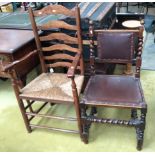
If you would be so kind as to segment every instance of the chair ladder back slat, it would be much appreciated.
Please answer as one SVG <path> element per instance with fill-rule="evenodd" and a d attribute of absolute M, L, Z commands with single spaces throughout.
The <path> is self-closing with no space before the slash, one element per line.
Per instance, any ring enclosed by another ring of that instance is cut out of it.
<path fill-rule="evenodd" d="M 60 67 L 64 67 L 68 68 L 72 66 L 72 63 L 66 62 L 56 62 L 54 63 L 45 65 L 49 68 Z M 77 66 L 77 69 L 80 70 L 81 70 L 80 66 Z"/>
<path fill-rule="evenodd" d="M 58 59 L 65 60 L 65 59 L 70 60 L 74 60 L 74 57 L 70 55 L 66 54 L 53 54 L 55 55 L 48 56 L 44 56 L 44 59 L 47 60 L 54 60 Z"/>
<path fill-rule="evenodd" d="M 66 62 L 56 62 L 54 63 L 45 65 L 50 68 L 53 67 L 67 67 L 67 68 L 71 67 L 72 63 Z"/>
<path fill-rule="evenodd" d="M 36 11 L 34 11 L 34 15 L 36 16 L 40 16 L 43 15 L 41 16 L 46 15 L 57 14 L 61 14 L 67 16 L 75 16 L 75 11 L 74 10 L 70 10 L 61 5 L 49 5 L 40 10 Z"/>
<path fill-rule="evenodd" d="M 46 36 L 42 36 L 40 37 L 40 41 L 51 41 L 56 39 L 59 40 L 64 41 L 64 43 L 73 44 L 78 44 L 78 38 L 74 37 L 72 37 L 64 33 L 52 33 Z"/>
<path fill-rule="evenodd" d="M 52 29 L 56 28 L 60 28 L 72 30 L 77 30 L 77 27 L 75 25 L 71 25 L 65 22 L 60 20 L 58 21 L 54 20 L 56 21 L 49 21 L 49 22 L 42 25 L 37 26 L 37 28 L 40 30 L 44 30 L 51 29 L 54 28 Z"/>
<path fill-rule="evenodd" d="M 48 47 L 43 47 L 42 50 L 44 52 L 53 51 L 57 50 L 61 51 L 65 50 L 76 53 L 79 53 L 79 49 L 78 48 L 74 48 L 65 44 L 55 44 L 57 45 L 53 45 Z"/>

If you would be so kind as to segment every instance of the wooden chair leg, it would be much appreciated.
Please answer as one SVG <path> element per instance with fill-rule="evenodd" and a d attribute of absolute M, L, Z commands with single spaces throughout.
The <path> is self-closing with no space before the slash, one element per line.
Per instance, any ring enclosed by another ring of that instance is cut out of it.
<path fill-rule="evenodd" d="M 96 107 L 92 107 L 91 110 L 90 116 L 91 115 L 93 116 L 97 114 L 97 108 Z"/>
<path fill-rule="evenodd" d="M 133 119 L 137 119 L 138 118 L 137 114 L 137 110 L 136 109 L 132 109 L 131 112 L 131 118 Z"/>
<path fill-rule="evenodd" d="M 88 144 L 89 135 L 89 131 L 90 125 L 87 121 L 84 121 L 83 124 L 83 129 L 82 138 L 84 139 L 82 139 L 85 144 Z"/>
<path fill-rule="evenodd" d="M 137 137 L 137 150 L 141 151 L 139 150 L 141 150 L 143 145 L 144 131 L 143 126 L 144 128 L 144 124 L 140 124 L 136 129 Z"/>
<path fill-rule="evenodd" d="M 24 106 L 23 100 L 19 98 L 19 93 L 20 95 L 19 90 L 19 88 L 23 88 L 24 84 L 22 80 L 21 79 L 17 80 L 18 79 L 16 74 L 15 71 L 11 71 L 13 72 L 10 72 L 12 85 L 13 86 L 17 101 L 18 101 L 18 103 L 22 116 L 24 120 L 25 125 L 28 132 L 28 133 L 32 132 L 32 130 L 30 126 L 28 116 L 26 114 L 26 108 Z"/>
<path fill-rule="evenodd" d="M 137 150 L 141 150 L 142 149 L 144 136 L 145 124 L 146 110 L 147 109 L 142 109 L 141 112 L 141 116 L 139 125 L 136 127 L 137 139 Z"/>
<path fill-rule="evenodd" d="M 89 129 L 90 127 L 87 122 L 84 118 L 88 117 L 87 116 L 86 112 L 87 108 L 85 105 L 81 105 L 80 109 L 81 107 L 81 112 L 82 126 L 82 141 L 86 144 L 88 144 L 89 133 Z"/>
<path fill-rule="evenodd" d="M 22 114 L 22 116 L 24 120 L 25 125 L 28 132 L 29 133 L 33 132 L 32 131 L 32 130 L 29 124 L 28 116 L 26 115 L 26 111 L 25 110 L 23 101 L 21 99 L 18 101 L 20 110 Z"/>
<path fill-rule="evenodd" d="M 74 100 L 74 104 L 77 120 L 79 132 L 81 139 L 83 139 L 82 136 L 83 138 L 82 133 L 82 124 L 81 115 L 79 101 L 78 92 L 76 86 L 76 84 L 74 80 L 74 76 L 72 79 L 71 77 L 72 85 L 72 89 Z"/>

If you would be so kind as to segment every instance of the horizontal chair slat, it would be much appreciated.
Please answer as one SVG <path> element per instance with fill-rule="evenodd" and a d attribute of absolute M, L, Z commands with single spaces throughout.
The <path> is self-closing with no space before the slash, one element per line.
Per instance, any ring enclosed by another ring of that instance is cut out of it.
<path fill-rule="evenodd" d="M 47 64 L 46 66 L 50 68 L 53 67 L 68 67 L 69 68 L 72 64 L 73 63 L 65 62 L 58 62 L 51 64 Z"/>
<path fill-rule="evenodd" d="M 31 124 L 29 125 L 33 128 L 38 128 L 51 130 L 64 132 L 71 133 L 79 134 L 79 131 L 74 130 L 70 130 L 57 128 L 51 127 L 43 126 Z"/>
<path fill-rule="evenodd" d="M 44 16 L 42 15 L 58 14 L 62 14 L 68 16 L 75 16 L 75 11 L 71 10 L 70 10 L 66 8 L 61 5 L 49 5 L 47 6 L 42 9 L 38 11 L 34 11 L 34 16 L 42 16 L 40 15 Z"/>
<path fill-rule="evenodd" d="M 51 116 L 42 114 L 39 114 L 27 112 L 26 114 L 32 116 L 41 117 L 53 119 L 65 120 L 72 121 L 77 121 L 77 119 L 76 118 L 68 117 L 55 116 Z"/>
<path fill-rule="evenodd" d="M 79 51 L 79 49 L 75 48 L 72 47 L 65 44 L 55 44 L 57 45 L 53 45 L 48 47 L 43 47 L 42 50 L 46 52 L 46 51 L 50 51 L 61 50 L 65 50 L 70 51 L 76 53 L 80 52 Z"/>
<path fill-rule="evenodd" d="M 65 43 L 74 44 L 78 44 L 78 39 L 74 37 L 72 37 L 66 34 L 62 33 L 54 33 L 50 34 L 46 36 L 42 36 L 40 37 L 40 41 L 46 41 L 55 40 L 55 39 L 64 41 Z"/>
<path fill-rule="evenodd" d="M 125 59 L 127 60 L 123 59 L 103 59 L 95 58 L 95 61 L 99 63 L 119 63 L 117 62 L 122 63 L 124 64 L 125 63 L 132 63 L 132 60 L 129 60 Z"/>
<path fill-rule="evenodd" d="M 74 57 L 70 55 L 66 54 L 55 54 L 51 56 L 45 56 L 44 59 L 46 60 L 50 60 L 61 59 L 65 60 L 64 59 L 70 60 L 74 60 Z"/>
<path fill-rule="evenodd" d="M 73 25 L 71 25 L 63 21 L 58 21 L 54 20 L 56 21 L 49 21 L 48 23 L 41 25 L 40 25 L 36 27 L 40 30 L 45 30 L 50 29 L 54 28 L 52 29 L 56 28 L 60 28 L 72 30 L 77 30 L 77 26 Z"/>

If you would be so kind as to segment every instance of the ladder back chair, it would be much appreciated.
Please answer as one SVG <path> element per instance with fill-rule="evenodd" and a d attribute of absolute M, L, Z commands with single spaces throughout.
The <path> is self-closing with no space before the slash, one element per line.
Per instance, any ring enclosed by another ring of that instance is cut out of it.
<path fill-rule="evenodd" d="M 141 59 L 143 40 L 143 26 L 136 30 L 94 30 L 92 21 L 90 21 L 89 36 L 90 34 L 90 63 L 92 72 L 90 73 L 92 74 L 85 89 L 83 97 L 80 103 L 81 111 L 81 115 L 83 126 L 83 141 L 88 144 L 89 129 L 92 122 L 99 123 L 103 123 L 119 125 L 123 125 L 133 127 L 135 127 L 137 135 L 137 149 L 140 150 L 142 149 L 143 140 L 145 125 L 145 120 L 147 109 L 147 107 L 140 82 L 140 77 Z M 126 75 L 99 75 L 95 74 L 95 70 L 94 66 L 95 62 L 99 62 L 119 64 L 121 63 L 124 64 L 131 63 L 133 59 L 134 47 L 134 37 L 136 33 L 138 36 L 138 51 L 136 59 L 136 67 L 134 76 Z M 95 116 L 100 114 L 97 112 L 97 108 L 101 110 L 101 108 L 117 108 L 121 110 L 126 109 L 131 110 L 131 119 L 127 120 L 126 119 L 122 120 L 109 118 L 104 118 L 100 116 Z M 94 44 L 93 37 L 97 34 L 97 57 L 94 56 Z M 90 107 L 92 111 L 88 112 L 88 107 Z M 141 113 L 139 116 L 138 109 Z"/>
<path fill-rule="evenodd" d="M 81 126 L 79 106 L 79 97 L 81 90 L 84 78 L 83 58 L 82 53 L 82 44 L 80 24 L 80 12 L 78 6 L 74 10 L 70 10 L 60 5 L 49 5 L 40 10 L 34 11 L 29 7 L 29 14 L 34 34 L 37 47 L 37 50 L 32 52 L 25 58 L 10 65 L 4 68 L 4 70 L 8 71 L 12 74 L 13 84 L 20 109 L 22 113 L 25 124 L 28 132 L 31 132 L 33 128 L 40 128 L 58 131 L 62 131 L 72 133 L 76 133 L 81 135 L 82 131 Z M 15 67 L 24 61 L 30 62 L 29 61 L 34 54 L 37 51 L 39 55 L 41 65 L 42 73 L 24 87 L 21 89 L 19 89 L 17 81 L 13 71 Z M 41 118 L 58 119 L 62 121 L 67 121 L 65 120 L 73 121 L 77 121 L 78 130 L 64 129 L 52 127 L 50 126 L 31 123 L 31 121 L 37 117 Z M 59 104 L 68 104 L 74 106 L 75 112 L 76 117 L 52 116 L 40 111 L 48 104 L 50 104 L 50 108 Z M 35 17 L 40 16 L 47 16 L 53 14 L 59 14 L 67 16 L 72 16 L 75 20 L 76 25 L 71 25 L 61 20 L 48 21 L 48 22 L 41 25 L 37 25 L 35 21 Z M 60 29 L 65 29 L 70 30 L 75 32 L 76 36 L 70 36 L 60 31 L 51 31 L 56 28 Z M 56 73 L 56 69 L 53 69 L 58 67 L 67 68 L 67 73 Z M 35 110 L 33 109 L 33 105 L 39 102 L 43 103 L 39 109 Z M 43 32 L 40 36 L 40 31 L 44 31 L 48 29 L 48 34 Z M 48 42 L 51 41 L 51 44 L 45 44 L 45 42 Z M 25 100 L 29 104 L 25 106 Z"/>

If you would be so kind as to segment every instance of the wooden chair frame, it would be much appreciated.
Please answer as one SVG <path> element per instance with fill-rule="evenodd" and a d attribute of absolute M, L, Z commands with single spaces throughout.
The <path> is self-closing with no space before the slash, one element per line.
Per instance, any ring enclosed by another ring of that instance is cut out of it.
<path fill-rule="evenodd" d="M 96 102 L 98 104 L 92 103 L 92 104 L 87 102 L 87 100 L 85 96 L 88 88 L 88 86 L 91 82 L 91 78 L 90 79 L 85 89 L 83 98 L 80 105 L 81 107 L 81 116 L 83 124 L 83 141 L 88 144 L 89 130 L 91 123 L 95 122 L 96 123 L 104 123 L 118 125 L 123 125 L 136 128 L 137 138 L 137 149 L 140 150 L 142 149 L 144 133 L 147 108 L 147 106 L 145 102 L 144 96 L 142 96 L 144 102 L 143 105 L 137 108 L 131 107 L 130 104 L 126 107 L 122 105 L 123 106 L 115 105 L 115 106 L 107 102 L 107 105 L 105 102 L 102 106 L 102 103 L 98 102 L 98 100 L 92 102 Z M 126 61 L 117 60 L 117 61 L 110 59 L 112 60 L 100 59 L 95 57 L 94 52 L 94 42 L 93 38 L 95 33 L 100 33 L 109 32 L 113 33 L 114 32 L 127 32 L 136 33 L 137 36 L 138 34 L 138 51 L 136 59 L 136 69 L 135 74 L 134 74 L 136 79 L 139 80 L 140 76 L 141 60 L 142 49 L 143 39 L 143 27 L 138 28 L 140 29 L 134 30 L 96 30 L 96 32 L 93 28 L 93 23 L 94 22 L 90 21 L 89 36 L 90 34 L 90 64 L 92 72 L 91 73 L 91 77 L 96 77 L 95 72 L 95 70 L 94 65 L 97 60 L 97 62 L 110 63 L 123 63 L 127 64 L 131 61 Z M 122 120 L 107 118 L 102 118 L 96 117 L 97 111 L 96 107 L 100 108 L 103 107 L 103 108 L 107 107 L 112 108 L 120 108 L 131 109 L 131 119 L 129 120 Z M 141 110 L 141 114 L 140 117 L 138 117 L 137 110 Z M 92 108 L 91 109 L 90 113 L 87 112 L 88 107 Z M 142 89 L 140 86 L 141 91 L 142 93 Z"/>
<path fill-rule="evenodd" d="M 75 80 L 74 80 L 77 69 L 81 73 L 79 74 L 84 75 L 82 48 L 81 30 L 80 25 L 80 11 L 78 5 L 74 10 L 70 10 L 60 5 L 50 5 L 40 10 L 32 11 L 32 8 L 29 8 L 29 13 L 30 17 L 37 47 L 37 50 L 30 53 L 22 59 L 14 62 L 4 67 L 4 71 L 8 71 L 12 78 L 12 83 L 21 112 L 28 132 L 32 132 L 32 128 L 37 128 L 53 130 L 79 134 L 82 135 L 81 121 L 80 117 L 79 98 L 76 86 Z M 44 98 L 46 99 L 44 101 L 39 99 L 26 97 L 20 97 L 21 93 L 20 90 L 24 85 L 19 85 L 20 81 L 15 71 L 15 68 L 23 63 L 31 63 L 32 59 L 36 53 L 36 51 L 39 55 L 42 72 L 47 73 L 51 67 L 64 67 L 69 68 L 66 75 L 71 81 L 72 92 L 74 101 L 73 105 L 74 105 L 77 118 L 73 118 L 69 117 L 70 118 L 59 116 L 51 116 L 44 114 L 38 114 L 48 103 L 52 105 L 58 103 L 63 103 L 60 101 L 55 101 Z M 79 131 L 51 127 L 32 124 L 30 121 L 36 117 L 64 120 L 77 121 Z M 51 21 L 41 26 L 37 26 L 35 22 L 35 16 L 46 15 L 50 15 L 52 14 L 62 14 L 75 17 L 76 21 L 76 26 L 67 24 L 63 21 Z M 39 36 L 39 30 L 43 30 L 48 29 L 55 28 L 55 27 L 68 29 L 71 30 L 75 30 L 77 34 L 77 39 L 76 37 L 72 37 L 66 34 L 62 33 L 51 33 L 46 36 Z M 58 44 L 47 47 L 42 47 L 41 41 L 51 41 L 56 39 L 64 41 L 64 43 L 77 44 L 78 48 L 71 47 L 67 45 L 63 44 Z M 57 50 L 55 51 L 62 50 L 60 51 L 67 50 L 76 54 L 72 56 L 65 54 L 55 54 L 51 56 L 44 56 L 43 52 L 49 52 Z M 58 59 L 63 60 L 68 59 L 72 61 L 71 63 L 67 62 L 56 62 L 51 64 L 44 62 L 47 60 L 55 60 Z M 38 110 L 34 111 L 32 105 L 37 101 L 43 101 L 42 106 Z M 28 105 L 24 106 L 24 101 L 26 101 Z"/>

